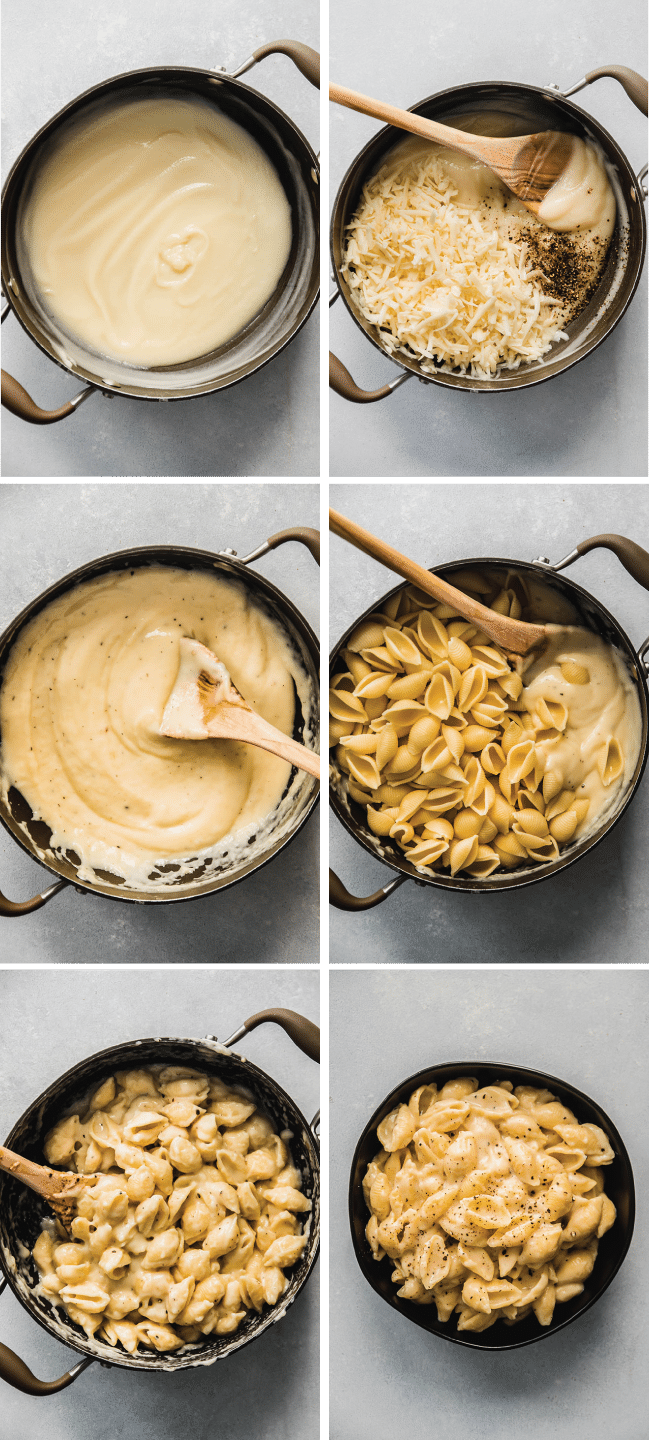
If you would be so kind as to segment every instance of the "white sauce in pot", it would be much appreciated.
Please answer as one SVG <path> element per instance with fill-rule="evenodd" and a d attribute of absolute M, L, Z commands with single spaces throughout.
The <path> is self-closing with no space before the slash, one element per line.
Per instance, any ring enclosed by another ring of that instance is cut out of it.
<path fill-rule="evenodd" d="M 252 836 L 262 840 L 275 831 L 291 771 L 288 763 L 252 745 L 226 740 L 184 741 L 159 735 L 162 714 L 179 670 L 179 639 L 185 634 L 197 639 L 222 658 L 239 691 L 258 713 L 286 734 L 293 734 L 296 693 L 305 721 L 305 742 L 309 745 L 310 683 L 286 634 L 239 583 L 202 573 L 156 565 L 107 575 L 79 585 L 51 603 L 21 631 L 11 651 L 0 692 L 2 796 L 13 786 L 26 798 L 34 814 L 52 829 L 51 849 L 72 851 L 80 858 L 79 878 L 93 882 L 99 869 L 124 878 L 132 890 L 151 891 L 192 872 L 189 860 L 240 848 L 242 863 L 253 858 Z M 176 864 L 175 874 L 151 879 L 154 866 Z"/>
<path fill-rule="evenodd" d="M 59 324 L 97 353 L 137 366 L 171 365 L 199 357 L 221 346 L 244 328 L 273 294 L 289 257 L 292 235 L 291 210 L 279 177 L 269 158 L 249 133 L 211 105 L 197 100 L 167 98 L 131 100 L 66 126 L 39 164 L 20 220 L 21 238 L 41 301 Z"/>

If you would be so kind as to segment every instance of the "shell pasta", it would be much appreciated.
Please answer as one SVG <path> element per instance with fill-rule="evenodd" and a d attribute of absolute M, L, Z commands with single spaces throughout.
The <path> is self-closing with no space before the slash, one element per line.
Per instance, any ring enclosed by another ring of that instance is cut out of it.
<path fill-rule="evenodd" d="M 251 1098 L 210 1076 L 182 1067 L 152 1067 L 118 1073 L 101 1084 L 83 1113 L 64 1117 L 47 1135 L 44 1148 L 49 1165 L 71 1167 L 90 1178 L 77 1201 L 69 1239 L 58 1223 L 47 1219 L 32 1252 L 40 1273 L 40 1289 L 88 1334 L 133 1353 L 142 1345 L 164 1353 L 212 1334 L 229 1335 L 237 1329 L 250 1309 L 258 1312 L 277 1303 L 288 1284 L 284 1271 L 298 1260 L 308 1239 L 301 1226 L 311 1209 L 285 1143 Z"/>
<path fill-rule="evenodd" d="M 487 879 L 492 873 L 554 861 L 562 847 L 585 832 L 617 796 L 638 753 L 638 701 L 621 660 L 595 633 L 577 630 L 550 641 L 542 657 L 528 656 L 511 663 L 504 651 L 473 625 L 411 585 L 385 600 L 382 610 L 359 624 L 337 659 L 330 692 L 330 736 L 335 772 L 349 798 L 366 809 L 367 826 L 375 837 L 394 842 L 417 868 Z M 502 589 L 473 571 L 462 586 L 496 611 L 519 618 L 523 607 L 514 585 Z"/>
<path fill-rule="evenodd" d="M 380 1123 L 377 1133 L 381 1149 L 368 1166 L 362 1185 L 370 1216 L 365 1233 L 376 1260 L 390 1259 L 398 1296 L 421 1305 L 436 1305 L 438 1320 L 445 1323 L 456 1312 L 458 1331 L 484 1331 L 500 1319 L 510 1326 L 533 1314 L 542 1326 L 550 1325 L 555 1306 L 580 1295 L 596 1261 L 599 1240 L 616 1220 L 616 1208 L 603 1189 L 603 1170 L 615 1157 L 605 1132 L 594 1124 L 582 1124 L 551 1092 L 526 1086 L 516 1088 L 506 1079 L 480 1089 L 475 1078 L 448 1081 L 439 1092 L 434 1084 L 419 1088 Z"/>

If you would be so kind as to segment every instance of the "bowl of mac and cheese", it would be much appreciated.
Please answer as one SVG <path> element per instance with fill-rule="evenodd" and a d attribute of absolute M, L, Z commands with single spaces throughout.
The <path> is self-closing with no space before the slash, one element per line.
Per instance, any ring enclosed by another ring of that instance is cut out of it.
<path fill-rule="evenodd" d="M 319 1168 L 317 1135 L 288 1094 L 260 1068 L 214 1041 L 148 1039 L 109 1049 L 76 1065 L 33 1102 L 8 1136 L 8 1147 L 41 1164 L 89 1177 L 72 1205 L 66 1233 L 40 1197 L 3 1174 L 0 1178 L 0 1262 L 16 1297 L 44 1329 L 86 1356 L 125 1368 L 167 1371 L 214 1364 L 255 1339 L 284 1315 L 311 1273 L 319 1240 Z M 291 1028 L 316 1029 L 288 1012 L 273 1011 L 265 1016 Z M 316 1059 L 312 1043 L 300 1046 Z"/>
<path fill-rule="evenodd" d="M 529 885 L 553 876 L 591 850 L 621 817 L 641 781 L 647 753 L 647 685 L 643 660 L 617 622 L 593 597 L 543 563 L 482 559 L 437 566 L 435 573 L 499 613 L 572 627 L 553 636 L 542 653 L 513 658 L 451 608 L 409 585 L 396 587 L 356 620 L 332 651 L 330 689 L 330 794 L 332 807 L 347 830 L 370 853 L 406 878 L 440 887 L 484 893 Z M 386 891 L 357 902 L 339 885 L 331 899 L 342 908 L 363 908 L 384 898 Z"/>
<path fill-rule="evenodd" d="M 508 1350 L 536 1342 L 579 1318 L 603 1295 L 626 1257 L 634 1225 L 634 1184 L 629 1158 L 619 1133 L 599 1104 L 563 1080 L 514 1065 L 461 1062 L 426 1069 L 400 1083 L 374 1112 L 356 1147 L 350 1176 L 349 1211 L 354 1254 L 367 1282 L 391 1307 L 427 1331 L 464 1346 Z"/>

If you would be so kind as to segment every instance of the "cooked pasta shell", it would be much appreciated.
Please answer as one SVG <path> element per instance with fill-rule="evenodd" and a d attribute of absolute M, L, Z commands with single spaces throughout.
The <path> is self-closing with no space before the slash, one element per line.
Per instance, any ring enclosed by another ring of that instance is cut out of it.
<path fill-rule="evenodd" d="M 449 861 L 452 876 L 462 869 L 474 863 L 478 854 L 478 840 L 476 835 L 463 839 L 458 839 L 451 842 L 449 849 Z"/>
<path fill-rule="evenodd" d="M 389 620 L 394 620 L 398 613 L 403 591 L 400 590 L 383 602 L 383 608 L 381 613 L 386 616 Z"/>
<path fill-rule="evenodd" d="M 414 838 L 414 830 L 411 824 L 398 820 L 392 826 L 389 833 L 391 838 L 393 838 L 402 848 L 406 848 Z"/>
<path fill-rule="evenodd" d="M 488 845 L 479 843 L 476 859 L 469 865 L 466 868 L 469 874 L 476 878 L 486 878 L 496 870 L 501 863 L 498 853 Z"/>
<path fill-rule="evenodd" d="M 415 865 L 424 866 L 432 864 L 444 854 L 448 846 L 448 841 L 443 837 L 432 836 L 420 840 L 410 846 L 407 851 L 407 858 Z"/>
<path fill-rule="evenodd" d="M 350 722 L 331 720 L 329 726 L 329 748 L 333 747 L 344 737 L 350 734 L 351 728 Z"/>
<path fill-rule="evenodd" d="M 426 716 L 427 712 L 424 705 L 415 700 L 397 700 L 389 705 L 384 712 L 386 721 L 390 721 L 395 727 L 398 735 L 403 735 L 410 730 L 417 720 Z"/>
<path fill-rule="evenodd" d="M 536 710 L 544 728 L 551 730 L 564 731 L 568 720 L 568 711 L 566 705 L 553 700 L 541 697 L 537 702 Z"/>
<path fill-rule="evenodd" d="M 356 754 L 346 749 L 349 772 L 360 785 L 373 790 L 379 786 L 381 779 L 375 758 L 367 754 Z"/>
<path fill-rule="evenodd" d="M 422 772 L 426 774 L 434 770 L 441 770 L 452 764 L 452 756 L 449 748 L 443 736 L 439 736 L 423 753 L 421 759 Z"/>
<path fill-rule="evenodd" d="M 421 754 L 438 736 L 440 729 L 440 721 L 432 716 L 426 716 L 416 722 L 410 732 L 408 740 L 408 749 L 416 756 Z"/>
<path fill-rule="evenodd" d="M 506 675 L 502 675 L 499 680 L 499 684 L 507 696 L 514 701 L 518 700 L 522 692 L 523 686 L 523 682 L 522 677 L 518 674 L 513 672 Z"/>
<path fill-rule="evenodd" d="M 473 664 L 470 668 L 466 668 L 461 680 L 457 700 L 458 709 L 463 713 L 475 707 L 487 695 L 488 683 L 488 676 L 484 666 Z"/>
<path fill-rule="evenodd" d="M 545 809 L 543 795 L 538 791 L 520 790 L 517 795 L 515 804 L 517 810 L 535 810 L 545 814 Z"/>
<path fill-rule="evenodd" d="M 533 741 L 526 739 L 516 744 L 508 751 L 506 769 L 507 778 L 513 783 L 520 781 L 535 768 L 535 747 Z"/>
<path fill-rule="evenodd" d="M 483 770 L 487 773 L 497 775 L 503 770 L 506 762 L 506 758 L 500 744 L 495 740 L 490 740 L 483 748 L 481 752 L 480 759 Z"/>
<path fill-rule="evenodd" d="M 496 823 L 490 818 L 492 807 L 487 817 L 482 819 L 481 829 L 478 831 L 479 844 L 489 846 L 499 832 Z"/>
<path fill-rule="evenodd" d="M 370 672 L 371 667 L 367 662 L 363 660 L 359 654 L 346 647 L 340 654 L 345 663 L 348 671 L 352 676 L 356 685 L 361 679 Z"/>
<path fill-rule="evenodd" d="M 350 798 L 359 804 L 366 805 L 370 803 L 375 797 L 372 791 L 365 787 L 360 786 L 350 777 L 347 788 Z"/>
<path fill-rule="evenodd" d="M 454 693 L 448 679 L 445 675 L 438 673 L 433 676 L 426 691 L 425 704 L 428 711 L 441 720 L 446 720 L 449 716 L 453 707 Z"/>
<path fill-rule="evenodd" d="M 419 772 L 420 767 L 411 751 L 409 750 L 407 745 L 402 745 L 397 751 L 386 768 L 386 773 L 395 777 L 412 772 L 417 762 L 417 769 Z"/>
<path fill-rule="evenodd" d="M 390 762 L 396 754 L 398 749 L 398 737 L 394 726 L 390 723 L 387 723 L 378 734 L 377 742 L 376 757 L 378 768 L 382 771 Z"/>
<path fill-rule="evenodd" d="M 532 809 L 525 808 L 519 811 L 513 828 L 515 833 L 524 832 L 529 835 L 544 838 L 549 834 L 549 828 L 546 819 L 536 808 Z"/>
<path fill-rule="evenodd" d="M 420 644 L 423 650 L 435 660 L 443 659 L 447 656 L 449 642 L 447 631 L 440 621 L 428 610 L 424 610 L 418 618 L 417 629 Z"/>
<path fill-rule="evenodd" d="M 468 721 L 466 716 L 461 713 L 456 707 L 453 707 L 445 722 L 446 727 L 461 731 L 467 728 Z"/>
<path fill-rule="evenodd" d="M 426 798 L 426 807 L 436 815 L 441 815 L 454 808 L 461 800 L 463 791 L 461 785 L 442 787 L 428 791 Z"/>
<path fill-rule="evenodd" d="M 405 795 L 409 793 L 408 787 L 404 784 L 396 785 L 389 784 L 384 782 L 379 787 L 374 796 L 375 801 L 380 801 L 385 804 L 398 806 Z"/>
<path fill-rule="evenodd" d="M 401 799 L 398 811 L 398 819 L 401 821 L 410 820 L 422 804 L 422 793 L 418 790 L 411 790 Z"/>
<path fill-rule="evenodd" d="M 376 751 L 378 742 L 378 736 L 373 733 L 365 733 L 360 735 L 349 735 L 343 738 L 341 742 L 346 750 L 354 754 L 372 754 Z"/>
<path fill-rule="evenodd" d="M 489 781 L 485 780 L 482 790 L 470 800 L 469 795 L 466 793 L 466 802 L 479 816 L 483 818 L 487 816 L 495 800 L 495 792 L 494 788 Z"/>
<path fill-rule="evenodd" d="M 497 678 L 510 673 L 510 668 L 504 655 L 497 647 L 490 645 L 474 645 L 472 649 L 472 655 L 475 665 L 483 666 L 489 678 Z"/>
<path fill-rule="evenodd" d="M 504 834 L 500 834 L 494 841 L 494 847 L 500 855 L 520 860 L 527 858 L 527 851 L 516 836 L 511 832 Z"/>
<path fill-rule="evenodd" d="M 369 827 L 373 833 L 379 836 L 385 836 L 389 835 L 392 827 L 396 820 L 397 814 L 396 808 L 392 807 L 381 810 L 377 810 L 369 806 L 367 810 L 367 819 Z"/>
<path fill-rule="evenodd" d="M 404 666 L 407 662 L 417 667 L 421 666 L 423 657 L 415 644 L 399 629 L 389 626 L 384 629 L 384 643 L 390 655 L 399 665 Z"/>
<path fill-rule="evenodd" d="M 431 669 L 418 669 L 409 674 L 397 677 L 389 685 L 387 692 L 390 699 L 398 699 L 411 700 L 423 695 L 431 676 Z"/>
<path fill-rule="evenodd" d="M 450 660 L 455 667 L 462 672 L 468 670 L 472 665 L 472 655 L 471 650 L 467 644 L 457 636 L 453 636 L 449 641 L 448 654 Z"/>
<path fill-rule="evenodd" d="M 574 660 L 568 660 L 561 663 L 560 667 L 563 678 L 570 684 L 577 685 L 585 685 L 589 683 L 590 677 L 590 672 L 584 665 L 580 664 Z"/>
<path fill-rule="evenodd" d="M 624 769 L 624 756 L 619 742 L 615 737 L 610 736 L 605 746 L 598 754 L 597 763 L 603 785 L 607 787 L 620 777 Z"/>
<path fill-rule="evenodd" d="M 494 741 L 494 731 L 484 726 L 475 723 L 473 724 L 468 724 L 467 728 L 462 732 L 463 736 L 465 751 L 475 754 L 485 749 L 485 747 Z"/>
<path fill-rule="evenodd" d="M 363 651 L 363 659 L 370 665 L 373 670 L 392 672 L 400 671 L 402 667 L 393 658 L 385 646 L 365 647 Z"/>
<path fill-rule="evenodd" d="M 448 842 L 453 839 L 454 831 L 453 826 L 451 822 L 440 817 L 428 819 L 424 828 L 427 836 L 443 838 Z"/>
<path fill-rule="evenodd" d="M 446 742 L 450 752 L 455 762 L 458 763 L 463 755 L 465 748 L 464 734 L 452 725 L 444 722 L 441 727 L 441 732 Z"/>
<path fill-rule="evenodd" d="M 577 827 L 578 821 L 575 809 L 564 811 L 561 815 L 556 816 L 549 824 L 549 829 L 552 836 L 559 844 L 566 844 L 572 837 Z"/>
<path fill-rule="evenodd" d="M 369 722 L 371 722 L 381 716 L 387 707 L 388 702 L 385 696 L 384 697 L 368 698 L 365 702 L 365 707 Z"/>
<path fill-rule="evenodd" d="M 545 837 L 540 837 L 530 834 L 523 834 L 519 831 L 518 836 L 524 845 L 530 858 L 540 863 L 550 862 L 558 857 L 559 851 L 555 840 L 550 834 Z"/>
<path fill-rule="evenodd" d="M 384 696 L 389 693 L 391 685 L 394 683 L 392 674 L 388 672 L 373 672 L 368 666 L 368 673 L 356 684 L 354 692 L 355 696 L 363 700 L 370 698 L 374 699 Z"/>
<path fill-rule="evenodd" d="M 383 646 L 384 642 L 384 627 L 375 617 L 369 617 L 361 622 L 347 642 L 347 648 L 355 652 L 360 652 L 370 647 Z"/>
<path fill-rule="evenodd" d="M 515 720 L 513 717 L 504 729 L 500 744 L 506 757 L 511 749 L 523 739 L 523 728 L 518 718 Z"/>
<path fill-rule="evenodd" d="M 342 691 L 334 689 L 330 691 L 329 702 L 330 713 L 336 720 L 349 720 L 354 723 L 359 720 L 367 720 L 367 714 L 361 701 L 355 696 Z"/>
<path fill-rule="evenodd" d="M 415 1129 L 415 1122 L 407 1106 L 402 1104 L 389 1113 L 377 1128 L 377 1135 L 380 1143 L 387 1152 L 392 1153 L 403 1148 L 409 1144 L 413 1137 Z"/>
<path fill-rule="evenodd" d="M 478 835 L 481 829 L 483 822 L 482 818 L 470 809 L 461 809 L 457 814 L 454 820 L 453 827 L 453 831 L 456 838 L 465 839 Z"/>

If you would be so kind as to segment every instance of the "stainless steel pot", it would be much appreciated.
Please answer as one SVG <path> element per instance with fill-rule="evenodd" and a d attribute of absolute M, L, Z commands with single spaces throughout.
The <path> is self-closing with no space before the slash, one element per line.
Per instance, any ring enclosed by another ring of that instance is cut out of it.
<path fill-rule="evenodd" d="M 330 788 L 330 805 L 348 832 L 365 850 L 397 872 L 397 877 L 368 897 L 352 896 L 334 872 L 330 870 L 330 903 L 340 910 L 357 911 L 375 907 L 409 878 L 417 884 L 484 895 L 519 888 L 549 879 L 588 853 L 609 833 L 628 807 L 638 787 L 645 768 L 648 746 L 647 640 L 637 649 L 611 614 L 592 595 L 558 573 L 594 548 L 610 548 L 637 582 L 648 589 L 648 554 L 634 542 L 618 535 L 601 535 L 585 540 L 554 566 L 545 558 L 529 563 L 517 560 L 475 558 L 433 567 L 435 574 L 453 583 L 455 572 L 477 569 L 494 573 L 504 585 L 513 581 L 535 582 L 536 620 L 555 619 L 558 602 L 565 610 L 568 601 L 577 624 L 596 633 L 619 651 L 638 692 L 642 727 L 640 750 L 632 776 L 614 808 L 589 833 L 566 846 L 554 861 L 509 872 L 495 872 L 486 879 L 417 870 L 394 840 L 376 837 L 368 827 L 363 808 L 347 796 L 336 774 Z M 338 656 L 361 621 L 381 610 L 385 601 L 404 586 L 398 586 L 375 602 L 363 615 L 358 616 L 335 646 L 330 657 L 330 673 L 342 668 Z M 551 610 L 544 612 L 545 595 Z"/>
<path fill-rule="evenodd" d="M 320 1032 L 315 1024 L 290 1010 L 274 1008 L 253 1015 L 223 1043 L 211 1036 L 204 1039 L 143 1039 L 112 1047 L 83 1060 L 52 1083 L 25 1111 L 7 1137 L 6 1145 L 38 1163 L 43 1163 L 42 1140 L 53 1124 L 86 1094 L 118 1069 L 166 1064 L 191 1066 L 251 1092 L 279 1131 L 290 1130 L 292 1160 L 302 1174 L 303 1190 L 313 1203 L 308 1218 L 308 1243 L 288 1278 L 290 1284 L 276 1307 L 249 1313 L 233 1336 L 210 1335 L 201 1344 L 167 1354 L 139 1351 L 132 1355 L 84 1333 L 69 1317 L 33 1291 L 40 1277 L 30 1253 L 48 1209 L 34 1192 L 0 1172 L 0 1265 L 4 1274 L 0 1291 L 8 1284 L 23 1307 L 50 1334 L 86 1357 L 57 1379 L 48 1383 L 38 1380 L 19 1357 L 5 1345 L 0 1345 L 0 1378 L 31 1395 L 52 1394 L 66 1387 L 94 1361 L 131 1370 L 168 1372 L 215 1363 L 247 1345 L 282 1318 L 306 1282 L 319 1252 L 320 1184 L 318 1141 L 318 1112 L 309 1124 L 291 1097 L 266 1072 L 229 1049 L 247 1033 L 266 1021 L 279 1024 L 303 1053 L 318 1063 L 320 1056 Z"/>
<path fill-rule="evenodd" d="M 303 43 L 283 40 L 263 45 L 231 75 L 223 71 L 164 66 L 133 71 L 112 78 L 78 96 L 38 131 L 12 167 L 2 194 L 2 282 L 8 305 L 39 348 L 62 368 L 90 383 L 88 387 L 56 411 L 41 410 L 16 380 L 2 372 L 2 404 L 24 420 L 43 425 L 64 418 L 96 390 L 151 400 L 180 400 L 232 386 L 262 367 L 286 346 L 304 324 L 317 302 L 319 281 L 319 161 L 304 136 L 277 106 L 236 78 L 272 52 L 288 55 L 311 83 L 319 87 L 320 56 Z M 250 133 L 268 155 L 278 173 L 291 206 L 293 234 L 290 256 L 274 293 L 258 315 L 236 336 L 210 354 L 171 366 L 144 368 L 106 359 L 68 336 L 63 345 L 21 262 L 20 231 L 21 204 L 33 174 L 52 139 L 67 125 L 101 106 L 134 98 L 198 98 L 209 102 Z"/>
<path fill-rule="evenodd" d="M 178 892 L 168 890 L 144 894 L 130 889 L 127 883 L 107 873 L 92 883 L 78 879 L 78 863 L 69 853 L 65 855 L 50 849 L 51 832 L 43 822 L 35 820 L 25 799 L 15 790 L 10 790 L 7 804 L 0 799 L 0 821 L 26 853 L 56 876 L 56 883 L 24 903 L 12 902 L 0 893 L 0 916 L 17 916 L 35 911 L 71 882 L 80 893 L 88 892 L 131 903 L 164 903 L 192 899 L 231 886 L 260 867 L 286 846 L 302 827 L 317 802 L 319 789 L 317 779 L 293 768 L 286 793 L 291 798 L 288 813 L 278 821 L 263 852 L 244 864 L 198 864 L 189 888 L 186 879 L 179 884 Z M 252 561 L 290 540 L 305 544 L 318 564 L 320 533 L 306 527 L 294 527 L 277 533 L 240 560 L 233 549 L 217 553 L 177 546 L 151 546 L 109 554 L 81 567 L 44 591 L 16 618 L 0 638 L 0 678 L 18 632 L 48 604 L 80 583 L 110 572 L 154 565 L 203 571 L 242 582 L 288 636 L 310 680 L 313 694 L 313 733 L 318 734 L 318 699 L 319 643 L 310 626 L 289 599 L 266 578 L 246 568 Z M 294 739 L 303 740 L 304 716 L 296 699 Z"/>
<path fill-rule="evenodd" d="M 432 1334 L 464 1347 L 502 1351 L 520 1348 L 554 1334 L 588 1310 L 600 1298 L 620 1268 L 631 1244 L 635 1215 L 635 1195 L 632 1168 L 624 1143 L 613 1123 L 597 1103 L 571 1085 L 546 1074 L 510 1063 L 456 1062 L 429 1068 L 401 1082 L 374 1112 L 357 1144 L 352 1164 L 349 1189 L 349 1216 L 355 1257 L 368 1283 L 394 1310 Z M 390 1278 L 391 1261 L 375 1262 L 365 1232 L 369 1216 L 361 1186 L 369 1162 L 378 1154 L 377 1127 L 396 1105 L 406 1102 L 418 1086 L 436 1084 L 441 1088 L 448 1080 L 469 1076 L 477 1079 L 480 1088 L 506 1078 L 516 1084 L 548 1089 L 584 1123 L 594 1123 L 605 1131 L 616 1157 L 606 1169 L 605 1189 L 618 1210 L 614 1226 L 600 1239 L 596 1263 L 580 1295 L 556 1308 L 550 1325 L 542 1328 L 532 1315 L 511 1328 L 500 1322 L 484 1332 L 458 1332 L 452 1324 L 438 1321 L 435 1308 L 400 1299 Z"/>
<path fill-rule="evenodd" d="M 637 176 L 616 142 L 597 121 L 567 98 L 602 76 L 611 76 L 620 82 L 637 107 L 647 115 L 647 81 L 624 66 L 606 66 L 592 72 L 563 94 L 555 85 L 542 88 L 502 82 L 470 84 L 443 91 L 410 107 L 415 113 L 462 128 L 464 115 L 496 111 L 512 116 L 512 135 L 547 129 L 563 131 L 596 141 L 605 155 L 619 213 L 604 274 L 587 308 L 565 328 L 569 338 L 554 345 L 546 357 L 490 379 L 481 379 L 440 369 L 434 376 L 425 372 L 416 358 L 387 351 L 379 328 L 363 318 L 341 273 L 346 240 L 346 227 L 354 214 L 365 181 L 380 168 L 386 154 L 405 134 L 392 127 L 383 128 L 358 154 L 340 186 L 333 211 L 331 231 L 331 257 L 337 288 L 329 303 L 341 296 L 353 320 L 382 354 L 394 361 L 402 371 L 396 379 L 371 392 L 360 389 L 338 358 L 330 353 L 330 387 L 344 398 L 362 404 L 382 399 L 414 375 L 422 382 L 462 390 L 499 392 L 536 385 L 572 367 L 599 345 L 612 331 L 633 298 L 642 270 L 646 240 L 644 170 Z"/>

